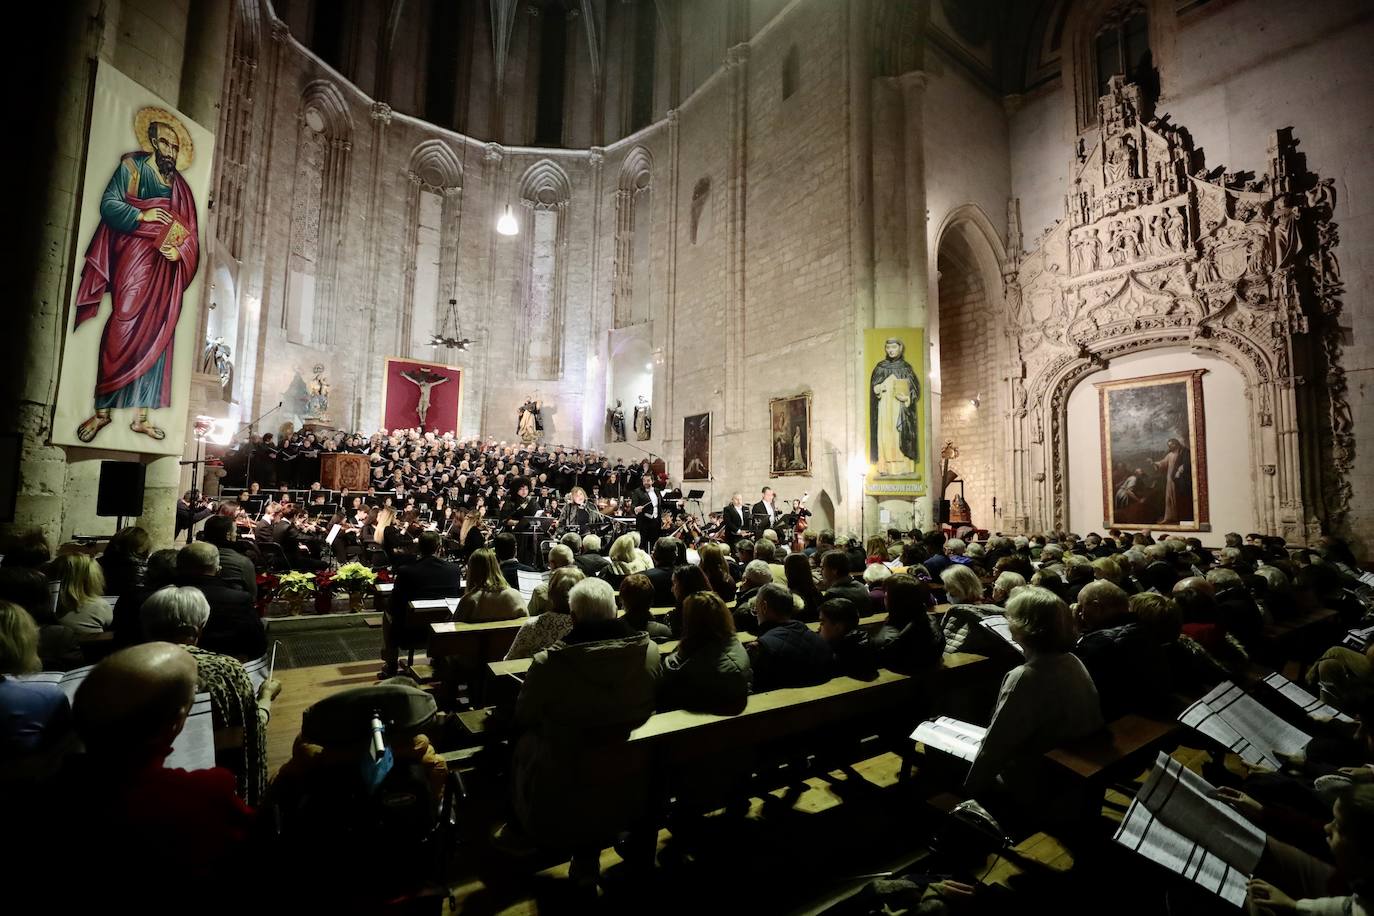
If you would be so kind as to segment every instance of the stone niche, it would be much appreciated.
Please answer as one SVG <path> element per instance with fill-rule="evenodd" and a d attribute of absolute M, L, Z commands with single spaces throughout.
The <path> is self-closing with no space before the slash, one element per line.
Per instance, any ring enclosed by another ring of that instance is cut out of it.
<path fill-rule="evenodd" d="M 1308 173 L 1296 139 L 1286 129 L 1274 133 L 1267 152 L 1267 172 L 1258 176 L 1204 165 L 1184 129 L 1153 115 L 1139 87 L 1117 76 L 1099 102 L 1099 123 L 1077 139 L 1073 153 L 1063 216 L 1023 255 L 1016 243 L 1003 271 L 1012 362 L 1008 530 L 1026 532 L 1069 527 L 1067 412 L 1069 395 L 1076 385 L 1117 358 L 1154 349 L 1184 347 L 1223 359 L 1242 375 L 1250 443 L 1248 468 L 1213 464 L 1208 474 L 1248 474 L 1255 524 L 1297 543 L 1310 542 L 1323 532 L 1342 533 L 1350 501 L 1354 443 L 1338 320 L 1342 307 L 1333 182 Z M 1102 490 L 1097 478 L 1071 484 Z"/>

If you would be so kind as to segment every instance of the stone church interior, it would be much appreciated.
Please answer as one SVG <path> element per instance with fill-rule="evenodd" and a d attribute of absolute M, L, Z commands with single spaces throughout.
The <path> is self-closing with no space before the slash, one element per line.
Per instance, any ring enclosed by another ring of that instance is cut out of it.
<path fill-rule="evenodd" d="M 73 0 L 20 13 L 12 86 L 16 212 L 0 394 L 0 801 L 24 842 L 10 854 L 13 912 L 70 912 L 96 899 L 157 912 L 555 913 L 560 912 L 1334 914 L 1374 913 L 1374 335 L 1374 5 L 1366 0 Z"/>

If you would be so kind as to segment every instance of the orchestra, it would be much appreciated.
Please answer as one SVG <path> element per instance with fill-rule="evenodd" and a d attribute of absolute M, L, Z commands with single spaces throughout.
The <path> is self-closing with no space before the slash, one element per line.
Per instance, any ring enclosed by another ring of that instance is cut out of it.
<path fill-rule="evenodd" d="M 643 545 L 665 534 L 693 546 L 708 541 L 734 542 L 754 528 L 772 527 L 800 537 L 810 513 L 798 499 L 785 511 L 775 508 L 773 490 L 765 488 L 761 502 L 746 508 L 739 493 L 719 512 L 694 512 L 662 471 L 646 460 L 638 464 L 615 463 L 599 452 L 571 448 L 486 442 L 400 429 L 367 437 L 358 434 L 299 432 L 277 443 L 269 433 L 234 445 L 222 456 L 227 478 L 222 511 L 233 516 L 241 541 L 278 544 L 294 569 L 313 569 L 356 555 L 375 565 L 414 553 L 415 539 L 426 530 L 442 533 L 444 555 L 462 560 L 503 530 L 515 533 L 522 556 L 536 563 L 542 552 L 538 543 L 568 532 L 599 535 L 607 545 L 625 531 L 638 531 Z M 319 482 L 319 455 L 334 451 L 366 455 L 371 469 L 366 490 L 328 489 Z"/>

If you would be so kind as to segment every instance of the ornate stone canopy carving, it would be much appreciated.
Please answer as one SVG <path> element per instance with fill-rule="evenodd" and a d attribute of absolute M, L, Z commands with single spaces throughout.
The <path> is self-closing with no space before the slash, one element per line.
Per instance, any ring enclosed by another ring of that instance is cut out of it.
<path fill-rule="evenodd" d="M 1260 176 L 1203 167 L 1185 131 L 1152 114 L 1139 89 L 1117 75 L 1098 104 L 1099 122 L 1075 143 L 1064 215 L 1024 255 L 1013 251 L 1004 270 L 1007 323 L 1017 361 L 1012 372 L 1012 444 L 1028 454 L 1021 480 L 1012 480 L 1008 525 L 1015 531 L 1067 526 L 1067 400 L 1075 384 L 1114 358 L 1154 347 L 1181 346 L 1217 354 L 1235 367 L 1244 378 L 1250 415 L 1253 498 L 1258 524 L 1299 543 L 1342 526 L 1349 504 L 1354 442 L 1340 357 L 1340 284 L 1332 182 L 1309 173 L 1289 131 L 1275 132 L 1268 151 L 1268 171 Z"/>

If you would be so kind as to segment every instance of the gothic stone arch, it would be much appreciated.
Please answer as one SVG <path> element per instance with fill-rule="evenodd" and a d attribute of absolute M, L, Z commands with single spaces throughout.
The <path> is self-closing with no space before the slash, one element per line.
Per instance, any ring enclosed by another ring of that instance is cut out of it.
<path fill-rule="evenodd" d="M 1268 171 L 1262 176 L 1202 169 L 1184 131 L 1152 117 L 1138 88 L 1117 77 L 1100 101 L 1098 124 L 1074 150 L 1065 213 L 1023 258 L 1016 243 L 1006 266 L 1006 314 L 1013 341 L 1011 439 L 1014 471 L 1006 521 L 1009 531 L 1035 531 L 1068 526 L 1067 402 L 1074 385 L 1112 359 L 1152 348 L 1179 346 L 1216 353 L 1240 371 L 1245 382 L 1252 444 L 1252 500 L 1260 525 L 1296 543 L 1308 542 L 1324 531 L 1342 531 L 1349 504 L 1354 442 L 1340 350 L 1340 275 L 1336 257 L 1333 184 L 1309 173 L 1289 131 L 1275 132 L 1268 151 Z"/>

